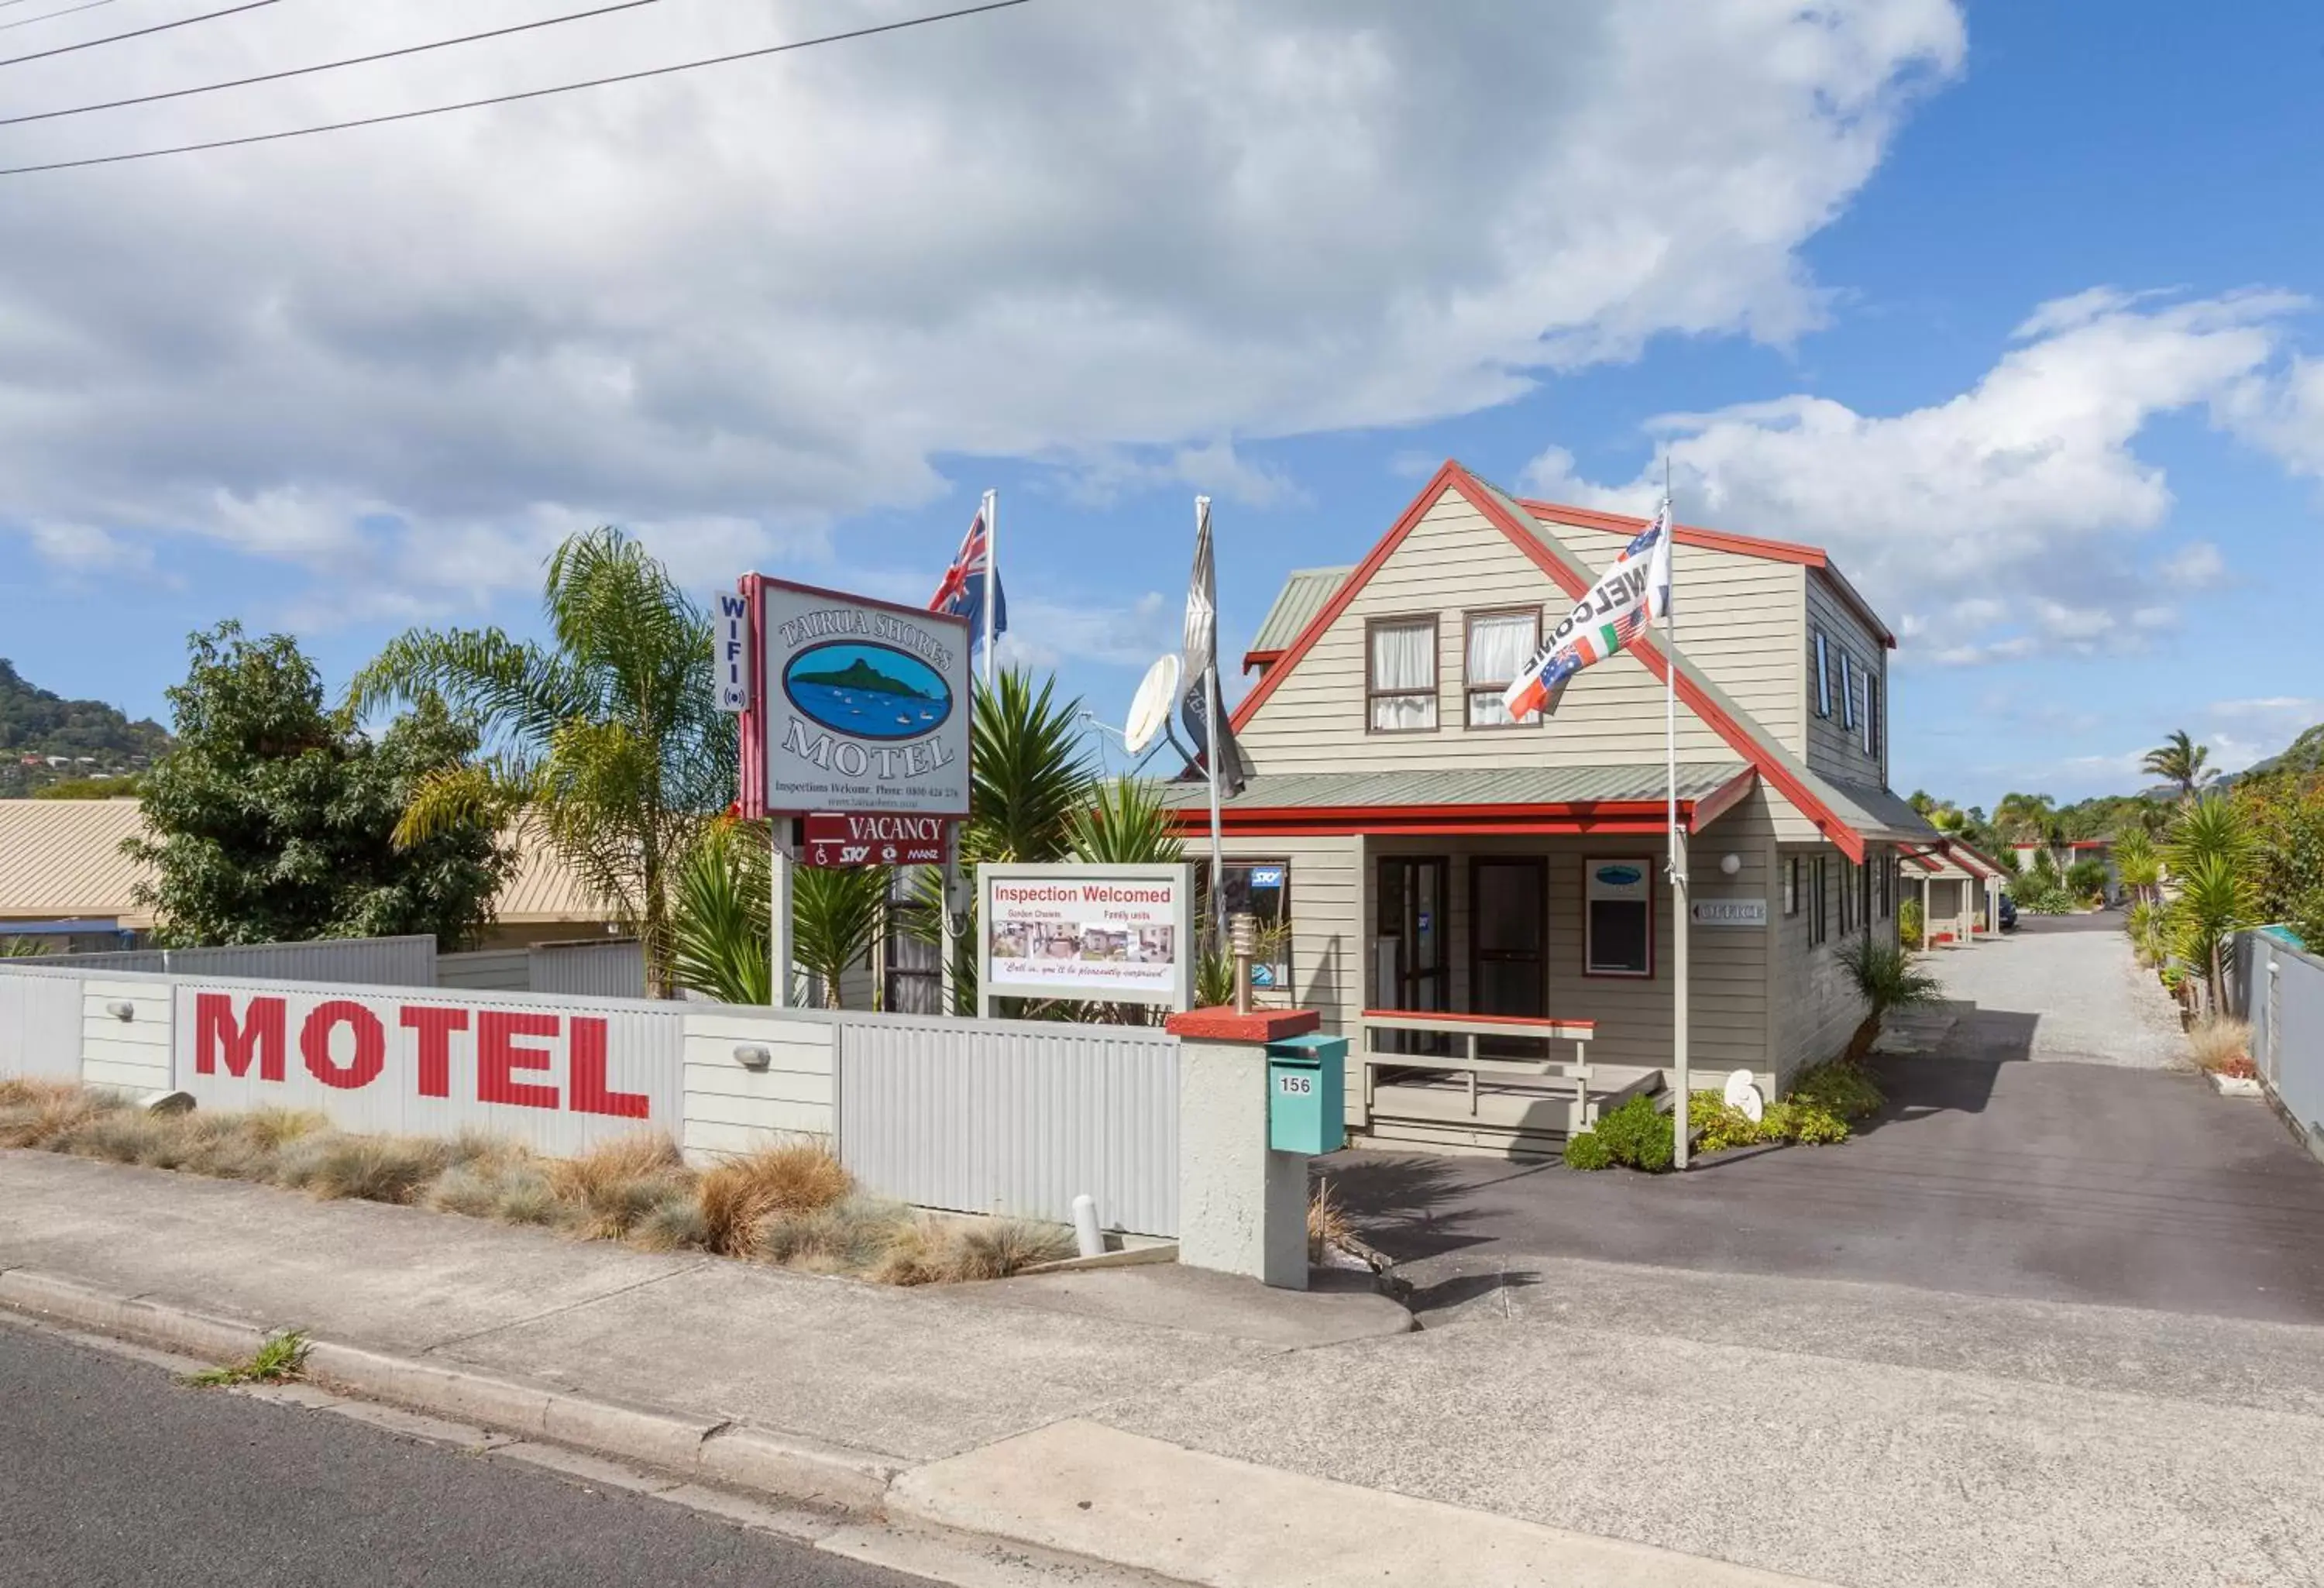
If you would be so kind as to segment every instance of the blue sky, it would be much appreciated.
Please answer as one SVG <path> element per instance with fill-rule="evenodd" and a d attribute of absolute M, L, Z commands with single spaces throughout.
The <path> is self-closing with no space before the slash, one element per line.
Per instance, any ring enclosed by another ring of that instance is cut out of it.
<path fill-rule="evenodd" d="M 1895 782 L 1985 805 L 2019 786 L 2071 796 L 2136 786 L 2137 752 L 2182 725 L 2236 766 L 2324 717 L 2324 642 L 2310 613 L 2324 575 L 2324 326 L 2316 183 L 2324 23 L 2296 7 L 2045 6 L 1849 0 L 1803 22 L 1786 5 L 1563 7 L 1554 23 L 1500 6 L 1083 5 L 1043 3 L 947 32 L 472 117 L 14 182 L 0 241 L 0 651 L 43 686 L 160 716 L 189 630 L 223 617 L 297 632 L 336 684 L 407 622 L 531 623 L 533 570 L 558 532 L 602 519 L 633 524 L 705 594 L 747 566 L 905 600 L 926 597 L 984 487 L 996 486 L 1019 651 L 1118 721 L 1146 660 L 1175 643 L 1198 489 L 1214 494 L 1225 642 L 1239 654 L 1286 568 L 1356 560 L 1445 455 L 1508 486 L 1585 503 L 1634 506 L 1666 441 L 1684 520 L 1825 544 L 1905 636 L 1893 687 Z M 610 58 L 705 54 L 827 25 L 831 3 L 778 5 L 770 28 L 675 0 L 669 15 L 520 57 L 470 53 L 275 98 L 230 96 L 37 130 L 8 152 L 70 155 L 587 75 Z M 373 42 L 266 11 L 156 44 L 78 55 L 35 92 L 61 106 L 109 83 L 158 88 L 349 52 Z M 365 18 L 383 46 L 455 30 L 480 9 L 424 0 L 396 19 Z"/>

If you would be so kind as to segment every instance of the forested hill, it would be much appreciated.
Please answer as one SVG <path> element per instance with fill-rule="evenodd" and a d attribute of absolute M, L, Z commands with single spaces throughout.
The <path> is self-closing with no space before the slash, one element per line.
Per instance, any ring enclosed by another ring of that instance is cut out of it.
<path fill-rule="evenodd" d="M 98 771 L 119 774 L 139 770 L 171 747 L 168 731 L 151 720 L 133 722 L 113 706 L 92 700 L 69 700 L 24 680 L 9 660 L 0 658 L 0 795 L 23 796 L 61 779 L 85 777 Z M 57 767 L 47 765 L 50 757 L 65 757 L 68 764 Z M 25 766 L 27 757 L 40 757 L 39 766 Z"/>

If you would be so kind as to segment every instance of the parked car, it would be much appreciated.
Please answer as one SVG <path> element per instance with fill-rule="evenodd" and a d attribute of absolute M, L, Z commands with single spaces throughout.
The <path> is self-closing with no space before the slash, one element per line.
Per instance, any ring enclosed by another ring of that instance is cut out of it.
<path fill-rule="evenodd" d="M 2005 933 L 2015 930 L 2018 924 L 2017 909 L 2014 900 L 2007 893 L 2000 895 L 1998 909 L 2000 928 Z"/>

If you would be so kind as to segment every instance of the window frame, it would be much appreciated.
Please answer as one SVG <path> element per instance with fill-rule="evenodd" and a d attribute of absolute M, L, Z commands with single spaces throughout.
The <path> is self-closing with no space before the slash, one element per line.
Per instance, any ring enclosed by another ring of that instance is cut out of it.
<path fill-rule="evenodd" d="M 1582 861 L 1582 974 L 1584 979 L 1610 979 L 1630 981 L 1651 981 L 1656 978 L 1658 965 L 1655 918 L 1658 900 L 1655 885 L 1655 863 L 1652 857 L 1631 854 L 1585 854 Z M 1594 952 L 1594 917 L 1589 894 L 1589 881 L 1594 868 L 1606 863 L 1635 865 L 1643 872 L 1646 884 L 1646 962 L 1644 969 L 1602 969 L 1596 966 Z"/>
<path fill-rule="evenodd" d="M 1830 940 L 1829 856 L 1820 854 L 1813 856 L 1808 868 L 1810 883 L 1809 920 L 1811 947 L 1821 946 Z"/>
<path fill-rule="evenodd" d="M 1783 914 L 1786 919 L 1795 918 L 1800 913 L 1803 856 L 1794 854 L 1783 857 L 1783 886 L 1784 890 Z"/>
<path fill-rule="evenodd" d="M 1830 672 L 1830 647 L 1828 636 L 1821 627 L 1812 629 L 1812 649 L 1813 655 L 1815 715 L 1828 720 L 1831 715 L 1831 696 Z"/>
<path fill-rule="evenodd" d="M 1864 745 L 1867 754 L 1877 760 L 1881 752 L 1880 706 L 1880 683 L 1877 677 L 1868 671 L 1866 681 L 1867 698 L 1864 725 Z"/>
<path fill-rule="evenodd" d="M 1293 983 L 1294 928 L 1281 937 L 1281 957 L 1270 962 L 1254 961 L 1254 992 L 1287 992 Z M 1290 879 L 1292 865 L 1289 857 L 1228 855 L 1222 863 L 1222 876 L 1240 872 L 1247 874 L 1257 868 L 1277 867 L 1282 871 L 1280 919 L 1287 924 L 1294 920 Z M 1196 919 L 1198 922 L 1210 920 L 1209 872 L 1207 865 L 1196 867 Z M 1255 974 L 1263 964 L 1269 971 L 1281 971 L 1281 981 L 1261 983 Z M 1247 898 L 1250 890 L 1247 881 L 1243 887 Z"/>
<path fill-rule="evenodd" d="M 1462 616 L 1462 688 L 1464 731 L 1500 731 L 1513 729 L 1539 729 L 1548 721 L 1546 713 L 1536 713 L 1532 719 L 1482 724 L 1472 719 L 1473 695 L 1480 689 L 1498 688 L 1506 689 L 1516 679 L 1480 682 L 1469 677 L 1472 629 L 1477 619 L 1529 615 L 1533 622 L 1533 640 L 1527 658 L 1539 651 L 1544 631 L 1544 614 L 1541 605 L 1511 605 L 1504 606 L 1463 610 Z M 1368 689 L 1370 660 L 1368 633 Z M 1369 697 L 1366 719 L 1370 720 Z"/>
<path fill-rule="evenodd" d="M 1442 725 L 1442 702 L 1441 614 L 1433 612 L 1370 616 L 1364 621 L 1365 696 L 1363 711 L 1365 730 L 1368 734 L 1405 735 L 1439 732 Z M 1430 682 L 1425 689 L 1382 689 L 1375 687 L 1375 631 L 1384 628 L 1416 628 L 1425 623 L 1429 631 Z M 1425 696 L 1429 700 L 1431 720 L 1424 726 L 1403 728 L 1377 726 L 1373 708 L 1375 700 L 1416 698 Z"/>
<path fill-rule="evenodd" d="M 1840 674 L 1842 729 L 1852 735 L 1858 727 L 1856 684 L 1858 669 L 1855 666 L 1852 652 L 1843 646 L 1840 653 Z"/>

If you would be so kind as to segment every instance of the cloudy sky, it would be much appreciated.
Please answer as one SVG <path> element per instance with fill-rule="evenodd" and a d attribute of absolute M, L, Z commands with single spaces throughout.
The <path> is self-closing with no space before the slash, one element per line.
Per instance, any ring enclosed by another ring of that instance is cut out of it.
<path fill-rule="evenodd" d="M 2324 324 L 2315 168 L 2324 25 L 2292 7 L 2070 7 L 1917 0 L 1039 0 L 857 42 L 479 111 L 145 162 L 0 176 L 0 652 L 44 686 L 160 714 L 189 630 L 227 615 L 300 633 L 336 681 L 410 623 L 530 623 L 543 551 L 575 526 L 628 524 L 705 593 L 747 568 L 924 599 L 984 487 L 999 487 L 1017 647 L 1112 718 L 1178 625 L 1196 490 L 1215 496 L 1226 636 L 1240 649 L 1288 568 L 1356 560 L 1443 456 L 1528 492 L 1593 505 L 1644 503 L 1667 448 L 1683 519 L 1826 545 L 1897 628 L 1895 780 L 1987 805 L 2012 786 L 2074 795 L 2135 784 L 2137 752 L 2182 725 L 2238 765 L 2323 716 Z M 455 50 L 89 115 L 45 115 L 585 10 L 591 0 L 289 1 L 91 50 L 42 52 L 218 8 L 195 0 L 10 0 L 0 14 L 0 167 L 16 168 L 391 113 L 787 42 L 943 8 L 884 0 L 664 0 Z"/>

